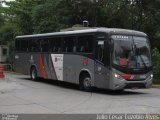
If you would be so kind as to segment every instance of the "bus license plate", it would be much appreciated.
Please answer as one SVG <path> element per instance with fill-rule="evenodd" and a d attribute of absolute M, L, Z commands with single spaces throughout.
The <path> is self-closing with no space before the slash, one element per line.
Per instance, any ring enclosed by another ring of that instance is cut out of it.
<path fill-rule="evenodd" d="M 147 77 L 144 75 L 140 75 L 140 79 L 145 79 Z"/>

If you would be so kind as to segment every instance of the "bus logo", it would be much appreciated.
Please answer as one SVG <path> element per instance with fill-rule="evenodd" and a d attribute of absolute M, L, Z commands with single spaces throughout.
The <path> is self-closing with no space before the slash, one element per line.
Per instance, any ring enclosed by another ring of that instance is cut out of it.
<path fill-rule="evenodd" d="M 83 61 L 83 65 L 88 65 L 88 58 L 84 58 Z"/>
<path fill-rule="evenodd" d="M 64 59 L 60 56 L 56 56 L 58 57 L 55 57 L 55 62 L 59 62 L 58 61 L 62 62 L 63 60 L 61 59 Z"/>

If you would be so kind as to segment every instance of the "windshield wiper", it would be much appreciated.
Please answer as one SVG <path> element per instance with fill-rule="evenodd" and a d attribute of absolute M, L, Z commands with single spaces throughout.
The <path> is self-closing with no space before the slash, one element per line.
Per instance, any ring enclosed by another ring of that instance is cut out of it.
<path fill-rule="evenodd" d="M 142 62 L 145 67 L 146 69 L 147 67 L 147 66 L 144 60 L 141 55 L 139 55 Z"/>

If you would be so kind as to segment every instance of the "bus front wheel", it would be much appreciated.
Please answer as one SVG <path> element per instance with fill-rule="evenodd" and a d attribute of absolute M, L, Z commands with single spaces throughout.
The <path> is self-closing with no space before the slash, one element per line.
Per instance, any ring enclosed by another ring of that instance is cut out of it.
<path fill-rule="evenodd" d="M 31 70 L 30 75 L 32 80 L 37 80 L 37 71 L 35 67 L 32 67 Z"/>
<path fill-rule="evenodd" d="M 80 83 L 80 89 L 81 89 L 88 92 L 92 90 L 91 82 L 91 78 L 88 76 L 85 75 L 81 78 Z"/>

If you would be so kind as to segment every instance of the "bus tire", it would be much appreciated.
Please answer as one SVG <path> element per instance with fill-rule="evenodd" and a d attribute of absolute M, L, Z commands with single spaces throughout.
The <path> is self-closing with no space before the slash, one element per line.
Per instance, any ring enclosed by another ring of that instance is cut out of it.
<path fill-rule="evenodd" d="M 37 80 L 38 76 L 37 78 L 37 71 L 36 67 L 32 67 L 31 70 L 30 75 L 32 80 Z"/>
<path fill-rule="evenodd" d="M 80 81 L 80 89 L 88 92 L 92 91 L 91 80 L 91 78 L 87 75 L 83 75 Z"/>
<path fill-rule="evenodd" d="M 124 91 L 124 89 L 118 89 L 120 90 L 115 90 L 115 92 L 119 93 L 123 93 Z"/>

